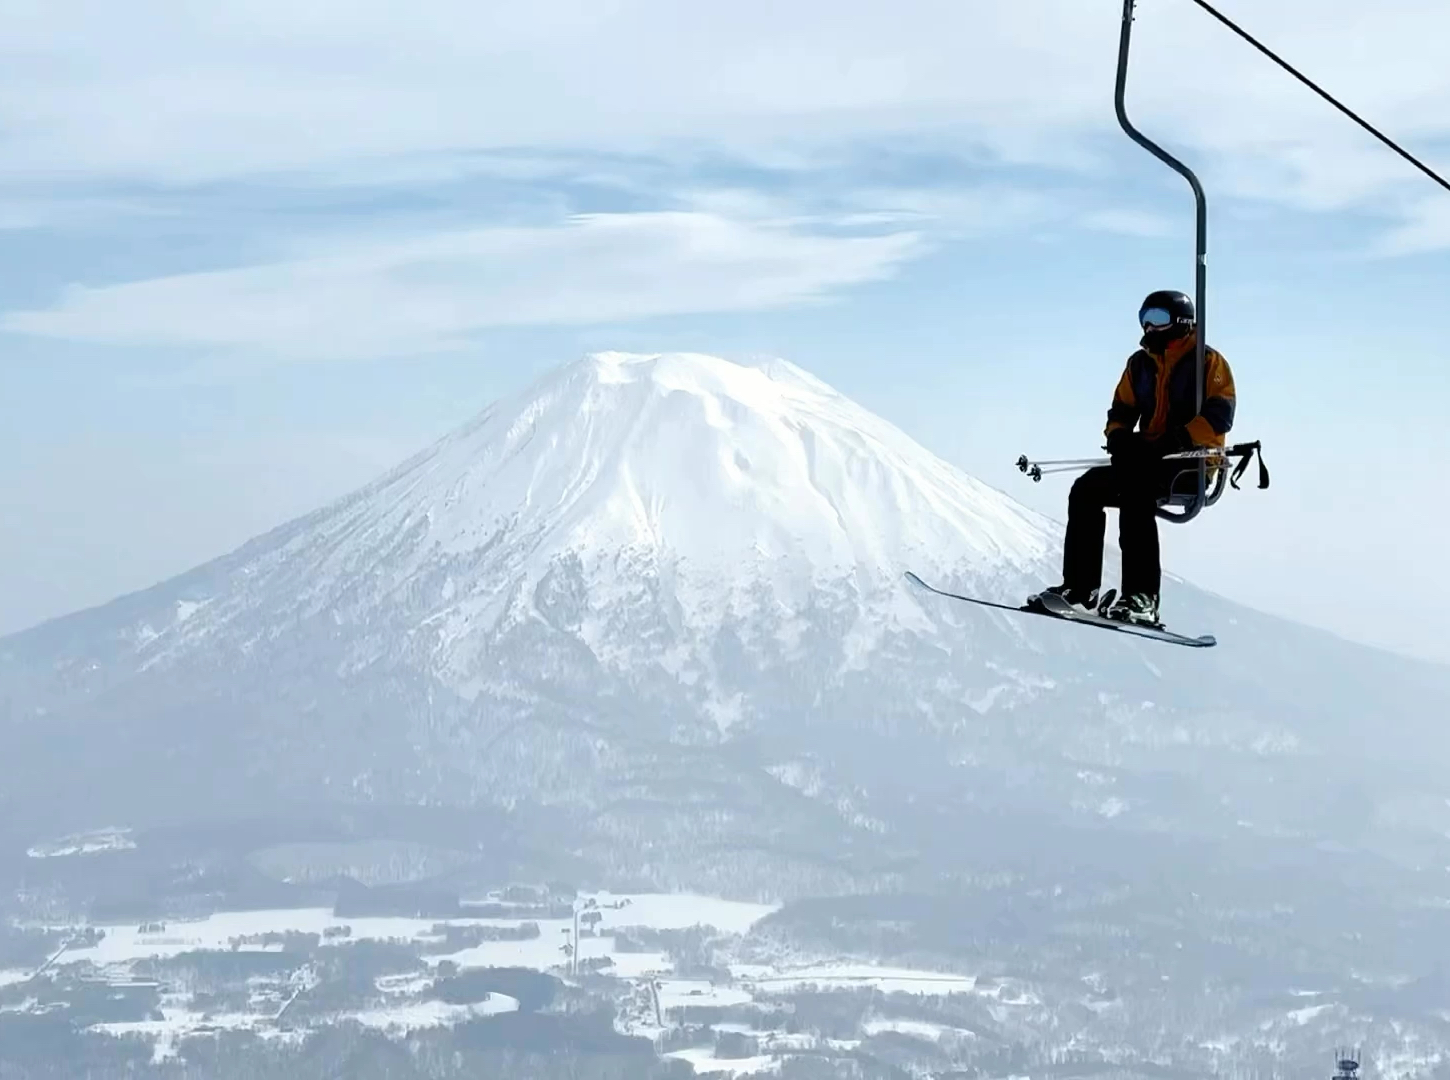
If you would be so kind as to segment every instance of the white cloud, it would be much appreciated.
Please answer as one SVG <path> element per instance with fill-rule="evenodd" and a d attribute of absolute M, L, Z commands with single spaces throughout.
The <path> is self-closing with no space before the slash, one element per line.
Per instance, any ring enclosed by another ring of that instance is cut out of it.
<path fill-rule="evenodd" d="M 0 176 L 99 174 L 176 181 L 246 176 L 277 169 L 394 168 L 397 157 L 504 148 L 656 151 L 667 145 L 725 147 L 777 162 L 801 159 L 837 143 L 911 134 L 940 147 L 972 147 L 1011 160 L 1101 168 L 1101 150 L 1090 139 L 1115 131 L 1111 102 L 1118 6 L 1070 0 L 905 0 L 886 6 L 867 0 L 758 0 L 682 4 L 674 0 L 433 0 L 408 6 L 384 0 L 216 0 L 203 18 L 177 18 L 177 5 L 159 0 L 10 0 L 0 52 L 0 127 L 8 136 Z M 1413 171 L 1198 9 L 1185 3 L 1140 3 L 1129 106 L 1143 127 L 1188 148 L 1227 189 L 1319 207 L 1347 206 L 1414 177 Z M 1225 9 L 1367 116 L 1417 146 L 1450 134 L 1450 66 L 1444 63 L 1450 8 L 1441 0 L 1222 0 Z M 1139 154 L 1124 143 L 1113 154 Z"/>
<path fill-rule="evenodd" d="M 978 189 L 946 188 L 866 188 L 849 193 L 845 200 L 856 207 L 860 216 L 877 220 L 934 224 L 937 232 L 959 236 L 1023 226 L 1061 216 L 1063 208 L 1047 195 L 1028 190 L 1003 187 L 986 187 Z"/>
<path fill-rule="evenodd" d="M 363 181 L 402 197 L 481 171 L 544 190 L 567 179 L 607 183 L 650 213 L 590 215 L 549 226 L 568 206 L 563 196 L 520 228 L 428 218 L 368 221 L 371 240 L 342 248 L 289 215 L 260 213 L 249 240 L 269 231 L 269 263 L 69 289 L 54 307 L 5 315 L 0 329 L 96 342 L 250 350 L 291 357 L 360 357 L 446 350 L 488 326 L 618 321 L 655 315 L 751 310 L 819 299 L 842 287 L 888 275 L 935 239 L 1048 222 L 1156 238 L 1172 227 L 1142 207 L 992 184 L 965 189 L 966 162 L 1040 163 L 1103 179 L 1180 184 L 1118 133 L 1111 105 L 1117 9 L 1070 0 L 903 0 L 886 8 L 866 0 L 761 0 L 684 4 L 671 0 L 424 0 L 217 0 L 204 19 L 178 18 L 169 0 L 11 0 L 0 48 L 0 229 L 68 220 L 64 190 L 47 204 L 6 198 L 6 184 L 31 193 L 48 176 L 169 186 L 210 181 L 318 190 Z M 1214 199 L 1230 194 L 1322 211 L 1354 206 L 1389 223 L 1379 254 L 1400 254 L 1450 245 L 1437 208 L 1416 201 L 1427 181 L 1191 4 L 1140 3 L 1129 106 L 1137 122 L 1199 166 Z M 1354 0 L 1224 0 L 1225 8 L 1356 107 L 1411 143 L 1450 135 L 1450 72 L 1438 43 L 1450 38 L 1450 7 L 1441 0 L 1383 0 L 1370 15 Z M 710 156 L 833 177 L 827 191 L 691 183 L 679 178 Z M 952 177 L 927 185 L 871 151 L 873 140 L 944 163 Z M 841 228 L 869 228 L 889 235 L 840 236 Z M 109 205 L 92 191 L 88 209 Z"/>
<path fill-rule="evenodd" d="M 670 0 L 537 0 L 529 4 L 445 0 L 413 5 L 295 0 L 231 0 L 210 5 L 207 19 L 173 19 L 172 5 L 150 0 L 128 5 L 37 0 L 8 16 L 0 68 L 14 89 L 0 117 L 9 139 L 4 167 L 10 174 L 80 169 L 168 179 L 232 176 L 270 169 L 327 165 L 364 156 L 518 146 L 610 149 L 669 141 L 714 143 L 748 141 L 795 147 L 803 134 L 901 131 L 990 110 L 1012 125 L 1029 111 L 1060 115 L 1079 95 L 1027 94 L 1047 107 L 1017 100 L 1043 64 L 1073 78 L 1030 17 L 1004 19 L 940 0 L 919 0 L 886 10 L 863 2 L 677 4 Z M 1062 25 L 1084 22 L 1073 0 L 1043 0 L 1041 15 Z"/>
<path fill-rule="evenodd" d="M 925 243 L 914 231 L 868 236 L 816 235 L 767 221 L 743 221 L 700 211 L 583 215 L 555 228 L 499 227 L 344 245 L 290 262 L 168 277 L 98 288 L 74 287 L 50 310 L 10 313 L 0 320 L 0 330 L 122 345 L 165 345 L 248 350 L 297 359 L 345 359 L 426 353 L 461 346 L 474 331 L 503 326 L 598 323 L 672 314 L 767 309 L 821 299 L 833 289 L 887 277 L 901 262 L 922 252 Z"/>
<path fill-rule="evenodd" d="M 735 187 L 695 188 L 680 193 L 674 197 L 690 209 L 736 218 L 774 221 L 800 227 L 850 228 L 890 226 L 931 229 L 933 236 L 968 237 L 1070 216 L 1057 196 L 1003 185 L 970 187 L 954 186 L 828 186 L 824 184 L 807 194 L 760 191 Z"/>

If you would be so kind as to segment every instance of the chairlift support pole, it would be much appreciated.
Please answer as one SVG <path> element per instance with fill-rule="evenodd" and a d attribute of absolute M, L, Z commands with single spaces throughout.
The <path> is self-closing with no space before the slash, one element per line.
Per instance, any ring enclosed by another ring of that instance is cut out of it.
<path fill-rule="evenodd" d="M 1131 139 L 1186 179 L 1192 189 L 1196 204 L 1196 247 L 1195 302 L 1197 323 L 1196 332 L 1196 411 L 1201 413 L 1204 388 L 1206 337 L 1205 331 L 1206 317 L 1207 204 L 1203 188 L 1192 170 L 1137 129 L 1128 118 L 1125 103 L 1126 84 L 1134 11 L 1136 0 L 1124 0 L 1117 70 L 1115 102 L 1117 117 L 1122 128 Z M 1177 522 L 1185 522 L 1196 516 L 1207 504 L 1207 462 L 1201 459 L 1198 466 L 1198 490 L 1196 498 L 1179 513 L 1159 507 L 1158 515 Z"/>

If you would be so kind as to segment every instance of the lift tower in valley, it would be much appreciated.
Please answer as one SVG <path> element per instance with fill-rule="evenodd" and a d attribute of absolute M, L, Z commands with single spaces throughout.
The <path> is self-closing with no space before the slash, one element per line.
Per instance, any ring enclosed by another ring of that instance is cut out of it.
<path fill-rule="evenodd" d="M 1333 1080 L 1359 1080 L 1358 1071 L 1360 1067 L 1360 1055 L 1358 1050 L 1338 1049 L 1335 1051 L 1336 1063 L 1336 1070 Z"/>

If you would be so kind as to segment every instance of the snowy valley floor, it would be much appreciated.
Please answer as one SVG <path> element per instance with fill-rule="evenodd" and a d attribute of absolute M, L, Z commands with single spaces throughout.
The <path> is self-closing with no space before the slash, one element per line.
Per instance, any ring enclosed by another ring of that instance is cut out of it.
<path fill-rule="evenodd" d="M 98 1020 L 85 1028 L 93 1033 L 147 1040 L 155 1063 L 184 1055 L 188 1041 L 230 1032 L 293 1044 L 323 1026 L 352 1022 L 397 1038 L 519 1010 L 519 999 L 489 986 L 490 972 L 526 970 L 555 976 L 566 986 L 617 998 L 616 1032 L 649 1039 L 659 1054 L 686 1062 L 698 1072 L 743 1073 L 779 1068 L 783 1058 L 822 1049 L 854 1049 L 862 1039 L 833 1039 L 769 1024 L 792 995 L 816 991 L 873 991 L 922 997 L 980 994 L 1004 1008 L 1036 1004 L 1030 995 L 1015 999 L 997 987 L 980 992 L 972 974 L 918 970 L 820 957 L 782 956 L 767 962 L 742 946 L 746 934 L 775 907 L 687 895 L 618 895 L 600 893 L 578 896 L 578 956 L 571 955 L 575 918 L 472 916 L 440 919 L 391 916 L 344 917 L 324 908 L 216 913 L 196 920 L 76 927 L 32 924 L 21 929 L 61 936 L 65 944 L 36 971 L 0 970 L 0 1011 L 35 1015 L 76 1006 L 66 997 L 70 991 L 104 987 L 112 1010 L 145 1014 Z M 389 949 L 384 965 L 409 967 L 404 957 L 417 957 L 414 969 L 375 975 L 337 1009 L 317 1008 L 308 997 L 325 984 L 333 959 L 369 945 Z M 931 1041 L 975 1038 L 972 1032 L 926 1021 L 877 1016 L 864 1025 L 863 1038 L 893 1031 Z M 676 956 L 690 941 L 674 935 L 697 935 L 710 941 L 710 975 L 681 975 Z M 438 991 L 478 974 L 475 992 L 440 996 Z M 496 894 L 463 906 L 503 909 L 512 905 Z M 752 1020 L 689 1023 L 717 1011 Z M 721 1057 L 717 1051 L 733 1037 L 745 1056 Z"/>
<path fill-rule="evenodd" d="M 777 907 L 689 895 L 588 893 L 566 898 L 514 889 L 462 903 L 460 915 L 440 918 L 341 913 L 322 907 L 218 913 L 193 919 L 91 926 L 14 925 L 10 931 L 46 944 L 46 954 L 34 967 L 0 967 L 0 1036 L 25 1037 L 26 1027 L 62 1017 L 104 1058 L 106 1044 L 158 1074 L 221 1054 L 301 1054 L 318 1038 L 380 1039 L 418 1055 L 425 1046 L 564 1048 L 602 1061 L 627 1051 L 644 1054 L 636 1076 L 669 1066 L 719 1077 L 750 1074 L 928 1076 L 969 1069 L 988 1077 L 1089 1074 L 1191 1076 L 1214 1064 L 1283 1060 L 1354 1015 L 1316 990 L 1288 990 L 1285 1006 L 1264 1008 L 1254 1023 L 1207 1017 L 1221 1003 L 1208 997 L 1185 1032 L 1137 1030 L 1128 999 L 1100 973 L 1075 981 L 1076 990 L 939 966 L 917 968 L 798 944 L 771 922 Z M 1428 1074 L 1441 1059 L 1440 1043 L 1411 1027 L 1377 1050 L 1378 1076 L 1402 1080 Z"/>

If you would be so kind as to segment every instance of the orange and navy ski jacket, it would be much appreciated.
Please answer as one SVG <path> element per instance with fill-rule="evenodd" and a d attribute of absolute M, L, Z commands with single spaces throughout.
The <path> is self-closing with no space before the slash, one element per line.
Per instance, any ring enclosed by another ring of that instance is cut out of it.
<path fill-rule="evenodd" d="M 1162 357 L 1141 348 L 1128 359 L 1107 415 L 1106 434 L 1140 425 L 1144 436 L 1153 440 L 1178 427 L 1184 427 L 1195 445 L 1203 447 L 1222 447 L 1233 422 L 1236 405 L 1234 381 L 1230 367 L 1221 354 L 1209 347 L 1205 350 L 1203 402 L 1201 410 L 1196 408 L 1194 378 L 1196 366 L 1194 334 L 1171 343 Z"/>

